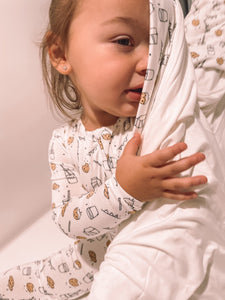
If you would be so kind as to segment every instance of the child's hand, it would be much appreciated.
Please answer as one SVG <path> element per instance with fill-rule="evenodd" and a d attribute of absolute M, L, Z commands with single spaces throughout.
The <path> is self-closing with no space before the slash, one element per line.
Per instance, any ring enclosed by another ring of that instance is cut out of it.
<path fill-rule="evenodd" d="M 189 189 L 207 182 L 207 178 L 205 176 L 183 177 L 176 177 L 183 171 L 187 170 L 205 159 L 204 153 L 197 153 L 188 157 L 172 162 L 171 161 L 176 155 L 184 151 L 187 147 L 185 143 L 178 143 L 173 146 L 160 150 L 155 151 L 150 154 L 142 156 L 136 156 L 138 148 L 141 142 L 141 138 L 139 134 L 135 134 L 133 138 L 129 141 L 124 150 L 123 154 L 119 160 L 116 171 L 116 178 L 120 185 L 128 194 L 142 202 L 154 199 L 160 197 L 164 197 L 169 199 L 182 200 L 192 199 L 197 197 L 197 194 Z"/>

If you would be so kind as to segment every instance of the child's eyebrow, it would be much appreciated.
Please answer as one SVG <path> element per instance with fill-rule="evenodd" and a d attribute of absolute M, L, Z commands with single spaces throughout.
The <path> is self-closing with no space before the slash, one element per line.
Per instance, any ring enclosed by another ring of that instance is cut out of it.
<path fill-rule="evenodd" d="M 130 25 L 136 25 L 138 22 L 138 20 L 128 17 L 122 17 L 118 16 L 118 17 L 113 18 L 106 21 L 101 24 L 104 25 L 109 25 L 119 23 L 124 23 Z"/>

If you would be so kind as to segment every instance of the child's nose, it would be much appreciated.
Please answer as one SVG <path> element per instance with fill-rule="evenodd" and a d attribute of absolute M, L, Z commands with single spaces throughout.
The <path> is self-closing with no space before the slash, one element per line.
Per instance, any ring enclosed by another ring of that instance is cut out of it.
<path fill-rule="evenodd" d="M 142 76 L 145 76 L 147 68 L 149 52 L 149 48 L 148 47 L 144 47 L 140 52 L 140 56 L 138 62 L 136 66 L 136 72 Z"/>

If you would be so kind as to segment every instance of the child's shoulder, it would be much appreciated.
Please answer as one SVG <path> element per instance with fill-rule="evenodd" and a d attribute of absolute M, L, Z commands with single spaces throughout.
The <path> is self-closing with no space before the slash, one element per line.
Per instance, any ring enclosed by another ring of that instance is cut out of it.
<path fill-rule="evenodd" d="M 51 141 L 51 143 L 57 143 L 63 145 L 63 147 L 67 148 L 69 146 L 71 147 L 73 143 L 77 138 L 79 134 L 80 128 L 79 124 L 79 120 L 73 120 L 75 121 L 68 122 L 64 124 L 53 130 Z"/>
<path fill-rule="evenodd" d="M 55 163 L 55 161 L 61 161 L 64 165 L 65 163 L 70 164 L 74 164 L 76 160 L 77 139 L 78 134 L 78 121 L 72 121 L 74 122 L 69 122 L 62 125 L 54 130 L 49 145 L 49 160 L 51 163 Z"/>
<path fill-rule="evenodd" d="M 79 120 L 72 120 L 74 121 L 70 121 L 66 123 L 65 123 L 58 127 L 53 130 L 53 137 L 62 138 L 67 138 L 69 136 L 74 136 L 79 133 Z"/>

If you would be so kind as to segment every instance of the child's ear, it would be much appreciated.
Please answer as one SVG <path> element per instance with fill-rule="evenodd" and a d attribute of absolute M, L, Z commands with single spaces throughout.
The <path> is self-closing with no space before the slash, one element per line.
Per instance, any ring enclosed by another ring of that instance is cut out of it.
<path fill-rule="evenodd" d="M 68 75 L 71 71 L 71 66 L 65 56 L 65 54 L 60 44 L 60 40 L 58 39 L 56 39 L 48 48 L 48 52 L 51 63 L 54 68 L 60 73 L 64 75 Z"/>

